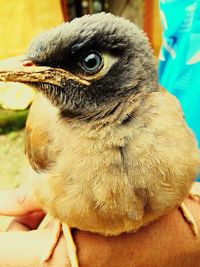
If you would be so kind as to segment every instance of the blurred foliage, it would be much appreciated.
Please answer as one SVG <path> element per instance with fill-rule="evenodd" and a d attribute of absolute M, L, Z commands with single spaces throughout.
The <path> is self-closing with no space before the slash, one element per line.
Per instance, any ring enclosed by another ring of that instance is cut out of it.
<path fill-rule="evenodd" d="M 28 113 L 28 110 L 17 111 L 5 110 L 4 110 L 0 108 L 0 134 L 4 134 L 9 132 L 12 131 L 19 130 L 25 127 L 25 125 Z"/>

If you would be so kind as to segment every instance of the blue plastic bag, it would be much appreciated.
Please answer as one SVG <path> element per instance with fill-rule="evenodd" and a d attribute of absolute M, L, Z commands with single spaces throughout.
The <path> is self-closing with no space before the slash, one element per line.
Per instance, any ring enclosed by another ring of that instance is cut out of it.
<path fill-rule="evenodd" d="M 182 106 L 186 120 L 190 128 L 192 128 L 198 141 L 198 143 L 200 148 L 200 0 L 160 0 L 160 13 L 163 30 L 163 42 L 159 57 L 159 80 L 161 85 L 178 98 Z M 198 179 L 200 182 L 200 177 Z"/>

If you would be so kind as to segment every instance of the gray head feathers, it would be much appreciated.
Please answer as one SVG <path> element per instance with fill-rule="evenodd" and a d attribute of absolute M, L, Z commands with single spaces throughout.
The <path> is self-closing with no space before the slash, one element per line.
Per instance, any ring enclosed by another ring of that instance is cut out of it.
<path fill-rule="evenodd" d="M 78 68 L 82 54 L 88 51 L 95 51 L 112 55 L 115 59 L 106 72 L 97 79 L 90 79 L 91 83 L 90 88 L 85 88 L 75 82 L 63 81 L 65 99 L 65 103 L 62 103 L 62 109 L 70 110 L 70 112 L 80 114 L 94 112 L 94 110 L 103 108 L 107 105 L 120 102 L 128 96 L 135 94 L 142 90 L 148 92 L 158 90 L 157 73 L 154 57 L 147 38 L 143 31 L 131 22 L 119 17 L 110 14 L 100 13 L 93 15 L 87 15 L 80 18 L 77 18 L 70 22 L 61 25 L 43 33 L 32 42 L 27 54 L 28 58 L 38 65 L 62 68 L 73 73 L 78 76 L 79 72 Z"/>

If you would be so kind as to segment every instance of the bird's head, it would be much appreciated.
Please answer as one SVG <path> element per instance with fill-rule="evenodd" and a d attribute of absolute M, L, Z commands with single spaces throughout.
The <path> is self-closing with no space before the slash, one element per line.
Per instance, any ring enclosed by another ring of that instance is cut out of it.
<path fill-rule="evenodd" d="M 49 30 L 38 36 L 31 44 L 26 55 L 18 59 L 16 64 L 5 62 L 0 68 L 0 80 L 7 81 L 15 81 L 29 83 L 33 85 L 39 91 L 43 92 L 52 103 L 59 108 L 64 116 L 70 116 L 91 117 L 105 108 L 112 109 L 121 102 L 125 101 L 131 95 L 136 95 L 141 92 L 149 92 L 158 90 L 157 74 L 154 57 L 147 38 L 143 32 L 135 25 L 128 21 L 122 18 L 116 17 L 110 14 L 101 13 L 93 15 L 87 15 Z"/>

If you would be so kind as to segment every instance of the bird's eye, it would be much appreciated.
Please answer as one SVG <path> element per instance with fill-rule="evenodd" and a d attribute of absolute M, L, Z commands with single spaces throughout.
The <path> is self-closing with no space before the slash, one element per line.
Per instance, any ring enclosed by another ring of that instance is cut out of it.
<path fill-rule="evenodd" d="M 103 59 L 100 53 L 93 51 L 91 51 L 86 54 L 84 54 L 80 61 L 80 65 L 83 70 L 84 71 L 89 74 L 92 75 L 96 73 L 102 69 L 103 65 Z"/>

